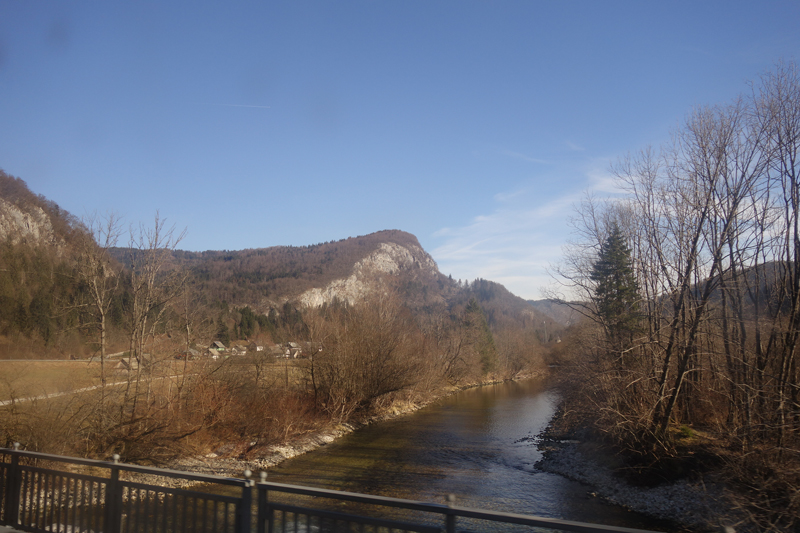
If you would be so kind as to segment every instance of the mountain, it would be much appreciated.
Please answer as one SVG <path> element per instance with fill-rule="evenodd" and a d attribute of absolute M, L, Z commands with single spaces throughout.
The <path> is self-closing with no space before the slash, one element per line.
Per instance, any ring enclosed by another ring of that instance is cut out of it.
<path fill-rule="evenodd" d="M 438 292 L 445 291 L 452 282 L 438 271 L 435 261 L 423 250 L 415 236 L 399 230 L 387 230 L 366 235 L 306 246 L 284 246 L 236 251 L 216 251 L 194 252 L 176 250 L 172 252 L 171 265 L 191 271 L 191 282 L 195 290 L 203 293 L 212 301 L 225 302 L 234 307 L 249 306 L 261 313 L 289 302 L 302 307 L 317 307 L 337 301 L 353 304 L 375 289 L 381 283 L 391 282 L 419 306 L 443 300 Z M 129 254 L 127 249 L 114 249 L 114 256 L 124 263 Z"/>
<path fill-rule="evenodd" d="M 560 326 L 567 327 L 576 323 L 582 316 L 568 305 L 551 299 L 543 299 L 541 300 L 528 300 L 527 302 L 536 310 L 551 319 Z"/>
<path fill-rule="evenodd" d="M 262 331 L 276 332 L 290 322 L 296 325 L 308 309 L 341 305 L 354 305 L 374 294 L 394 293 L 416 317 L 446 316 L 457 321 L 473 298 L 480 305 L 490 328 L 520 327 L 535 330 L 544 324 L 544 315 L 497 283 L 481 279 L 462 283 L 442 274 L 414 235 L 398 230 L 383 230 L 371 234 L 305 246 L 283 246 L 235 251 L 203 251 L 166 250 L 163 272 L 185 271 L 192 306 L 205 326 L 204 335 L 232 335 L 231 339 L 248 337 L 253 331 L 242 324 L 254 317 L 263 321 L 272 317 Z M 24 181 L 0 171 L 0 245 L 5 246 L 0 262 L 0 341 L 18 345 L 25 338 L 32 352 L 55 354 L 88 353 L 93 349 L 95 317 L 91 315 L 92 298 L 79 271 L 86 254 L 86 230 L 80 221 L 51 201 L 30 191 Z M 131 270 L 148 251 L 111 247 L 109 253 L 123 273 L 109 306 L 108 339 L 114 349 L 125 349 L 125 314 L 131 300 Z M 184 313 L 176 308 L 170 315 L 175 320 Z"/>

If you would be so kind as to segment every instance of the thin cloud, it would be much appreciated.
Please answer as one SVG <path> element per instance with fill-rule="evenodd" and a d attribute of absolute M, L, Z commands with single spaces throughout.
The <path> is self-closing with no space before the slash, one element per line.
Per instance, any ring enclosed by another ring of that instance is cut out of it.
<path fill-rule="evenodd" d="M 464 279 L 484 278 L 503 284 L 513 293 L 527 299 L 541 298 L 543 291 L 554 281 L 548 272 L 548 267 L 561 261 L 563 247 L 572 234 L 568 220 L 574 213 L 574 206 L 578 205 L 588 192 L 598 193 L 602 196 L 615 195 L 621 192 L 610 175 L 595 169 L 583 172 L 584 186 L 570 192 L 543 199 L 536 187 L 526 187 L 510 193 L 495 194 L 496 203 L 494 212 L 477 216 L 466 226 L 444 228 L 433 234 L 442 243 L 431 251 L 442 272 Z M 514 203 L 503 202 L 502 199 L 514 197 Z"/>

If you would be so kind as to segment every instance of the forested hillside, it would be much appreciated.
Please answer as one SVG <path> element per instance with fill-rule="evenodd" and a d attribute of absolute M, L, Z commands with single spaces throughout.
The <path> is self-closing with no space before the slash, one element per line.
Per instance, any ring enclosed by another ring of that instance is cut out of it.
<path fill-rule="evenodd" d="M 85 235 L 78 221 L 55 203 L 31 192 L 23 181 L 0 170 L 0 357 L 5 358 L 64 358 L 73 353 L 83 353 L 88 339 L 80 330 L 80 285 L 75 275 L 74 252 Z"/>

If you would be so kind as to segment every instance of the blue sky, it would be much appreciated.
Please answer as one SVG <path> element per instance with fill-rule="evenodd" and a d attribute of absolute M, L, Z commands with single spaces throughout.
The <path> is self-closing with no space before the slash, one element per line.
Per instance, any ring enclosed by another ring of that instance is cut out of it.
<path fill-rule="evenodd" d="M 151 222 L 156 211 L 188 234 L 179 247 L 189 250 L 235 249 L 311 244 L 396 228 L 415 234 L 443 271 L 457 279 L 490 278 L 524 298 L 537 298 L 570 233 L 567 222 L 573 207 L 589 190 L 601 195 L 613 190 L 608 165 L 632 150 L 665 142 L 693 105 L 723 103 L 747 90 L 747 84 L 781 59 L 794 60 L 800 52 L 800 2 L 473 1 L 167 2 L 33 2 L 0 0 L 0 167 L 77 216 L 114 210 L 129 223 Z"/>

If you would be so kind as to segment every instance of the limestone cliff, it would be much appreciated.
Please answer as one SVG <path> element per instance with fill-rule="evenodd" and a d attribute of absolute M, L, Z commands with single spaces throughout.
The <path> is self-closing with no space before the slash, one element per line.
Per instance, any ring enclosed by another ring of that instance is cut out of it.
<path fill-rule="evenodd" d="M 22 208 L 0 197 L 0 239 L 4 240 L 10 238 L 13 243 L 26 242 L 32 244 L 55 244 L 56 239 L 53 226 L 47 213 L 40 207 L 32 205 Z"/>
<path fill-rule="evenodd" d="M 319 307 L 326 303 L 330 303 L 336 299 L 352 304 L 362 299 L 374 289 L 378 278 L 383 274 L 396 275 L 407 272 L 430 276 L 436 276 L 439 271 L 435 262 L 421 247 L 412 244 L 404 245 L 390 242 L 380 244 L 376 250 L 354 265 L 351 275 L 344 279 L 336 279 L 323 288 L 313 288 L 303 293 L 299 298 L 301 304 L 308 307 Z"/>

